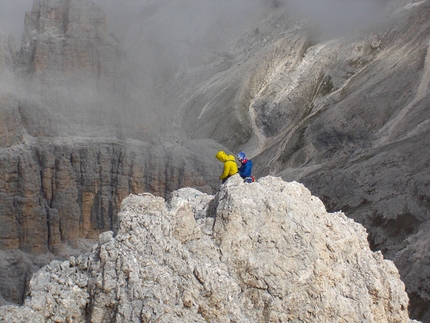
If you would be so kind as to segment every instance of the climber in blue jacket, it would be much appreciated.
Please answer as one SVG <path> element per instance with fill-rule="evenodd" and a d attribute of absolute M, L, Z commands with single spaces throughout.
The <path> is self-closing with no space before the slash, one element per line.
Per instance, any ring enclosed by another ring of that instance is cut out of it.
<path fill-rule="evenodd" d="M 254 177 L 252 174 L 252 170 L 253 164 L 251 160 L 247 159 L 245 153 L 240 151 L 237 155 L 238 160 L 240 161 L 241 165 L 238 171 L 240 175 L 244 180 L 245 182 L 249 183 L 254 182 Z"/>

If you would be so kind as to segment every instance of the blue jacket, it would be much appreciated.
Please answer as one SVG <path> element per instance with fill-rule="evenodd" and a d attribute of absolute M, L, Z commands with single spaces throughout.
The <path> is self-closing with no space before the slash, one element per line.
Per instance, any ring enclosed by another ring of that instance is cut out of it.
<path fill-rule="evenodd" d="M 242 164 L 238 170 L 241 177 L 244 178 L 251 176 L 252 172 L 252 168 L 253 164 L 251 160 L 247 160 L 245 159 L 242 163 Z"/>

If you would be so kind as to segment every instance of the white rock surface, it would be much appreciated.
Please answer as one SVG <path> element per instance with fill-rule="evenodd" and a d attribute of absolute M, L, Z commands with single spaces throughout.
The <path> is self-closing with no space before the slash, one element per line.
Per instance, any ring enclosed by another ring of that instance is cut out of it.
<path fill-rule="evenodd" d="M 72 257 L 67 261 L 54 261 L 35 274 L 30 284 L 29 296 L 22 307 L 8 305 L 0 308 L 0 320 L 8 322 L 244 322 L 413 322 L 408 319 L 408 298 L 396 267 L 379 253 L 371 252 L 367 243 L 365 229 L 341 213 L 326 213 L 323 203 L 298 182 L 288 183 L 277 177 L 265 177 L 252 184 L 244 184 L 239 176 L 233 176 L 214 197 L 189 188 L 176 190 L 168 201 L 150 194 L 131 195 L 123 200 L 118 233 L 106 232 L 101 235 L 91 254 L 86 256 Z"/>

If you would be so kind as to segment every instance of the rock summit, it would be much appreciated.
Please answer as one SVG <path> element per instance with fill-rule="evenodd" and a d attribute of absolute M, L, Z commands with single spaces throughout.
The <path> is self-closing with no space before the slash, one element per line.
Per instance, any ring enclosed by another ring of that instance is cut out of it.
<path fill-rule="evenodd" d="M 408 318 L 408 298 L 396 267 L 379 252 L 372 252 L 369 248 L 366 230 L 340 212 L 328 213 L 322 202 L 301 184 L 270 176 L 264 177 L 251 184 L 244 183 L 237 174 L 230 178 L 215 195 L 209 195 L 192 188 L 175 190 L 167 200 L 148 193 L 129 196 L 122 201 L 117 232 L 109 231 L 101 234 L 91 253 L 63 261 L 54 261 L 37 272 L 31 280 L 27 298 L 21 307 L 9 305 L 0 308 L 0 320 L 11 322 L 248 322 L 414 322 Z"/>

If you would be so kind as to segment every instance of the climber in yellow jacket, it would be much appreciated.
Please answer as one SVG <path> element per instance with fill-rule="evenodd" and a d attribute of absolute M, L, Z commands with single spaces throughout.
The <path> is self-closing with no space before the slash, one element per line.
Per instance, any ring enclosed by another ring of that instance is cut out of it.
<path fill-rule="evenodd" d="M 235 159 L 236 158 L 232 155 L 228 155 L 223 151 L 218 151 L 217 155 L 216 153 L 216 158 L 220 161 L 224 163 L 224 166 L 223 171 L 219 178 L 224 183 L 229 177 L 238 173 L 238 168 Z"/>

